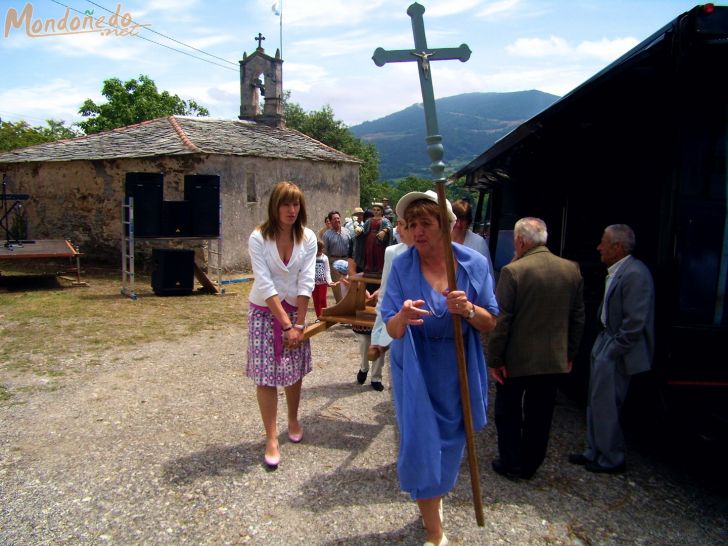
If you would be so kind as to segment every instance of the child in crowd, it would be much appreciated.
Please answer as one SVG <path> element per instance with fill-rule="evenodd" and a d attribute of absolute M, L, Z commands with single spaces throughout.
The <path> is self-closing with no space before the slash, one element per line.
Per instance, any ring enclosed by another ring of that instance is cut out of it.
<path fill-rule="evenodd" d="M 346 296 L 350 283 L 348 279 L 349 268 L 348 261 L 341 259 L 335 261 L 332 265 L 342 276 L 339 282 L 341 285 L 341 289 L 342 299 Z"/>
<path fill-rule="evenodd" d="M 327 306 L 327 301 L 328 287 L 333 286 L 336 284 L 332 281 L 328 257 L 323 252 L 324 244 L 320 239 L 317 241 L 318 249 L 316 256 L 315 273 L 315 286 L 312 295 L 317 321 L 320 317 L 322 309 Z"/>
<path fill-rule="evenodd" d="M 371 343 L 371 338 L 372 328 L 362 326 L 352 325 L 352 329 L 357 335 L 359 341 L 360 357 L 360 368 L 357 374 L 357 382 L 361 385 L 365 384 L 370 368 L 368 354 Z M 384 352 L 380 351 L 373 359 L 372 368 L 371 386 L 373 389 L 380 392 L 385 389 L 381 381 L 384 362 Z M 342 286 L 342 298 L 345 297 L 351 282 L 348 273 L 348 263 L 344 260 L 336 260 L 333 265 L 343 276 L 340 281 Z M 367 301 L 377 293 L 373 294 L 366 290 L 366 295 Z M 363 277 L 363 272 L 352 275 L 358 277 Z"/>

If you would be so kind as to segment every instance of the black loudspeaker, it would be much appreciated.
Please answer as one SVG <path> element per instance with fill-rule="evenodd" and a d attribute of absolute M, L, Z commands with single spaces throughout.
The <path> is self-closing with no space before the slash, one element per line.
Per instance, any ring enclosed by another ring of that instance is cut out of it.
<path fill-rule="evenodd" d="M 130 172 L 126 174 L 125 187 L 125 197 L 133 197 L 134 205 L 134 231 L 135 237 L 158 237 L 162 235 L 163 177 L 162 173 Z M 128 236 L 128 227 L 126 231 Z"/>
<path fill-rule="evenodd" d="M 191 203 L 192 229 L 192 235 L 196 237 L 218 237 L 220 232 L 220 177 L 216 175 L 185 175 L 184 180 L 184 198 Z"/>
<path fill-rule="evenodd" d="M 160 296 L 169 295 L 187 295 L 192 293 L 194 281 L 194 249 L 171 249 L 153 248 L 152 253 L 153 268 L 151 285 L 155 294 Z"/>
<path fill-rule="evenodd" d="M 189 237 L 193 235 L 192 231 L 191 202 L 186 201 L 163 201 L 162 206 L 162 235 L 166 237 Z"/>

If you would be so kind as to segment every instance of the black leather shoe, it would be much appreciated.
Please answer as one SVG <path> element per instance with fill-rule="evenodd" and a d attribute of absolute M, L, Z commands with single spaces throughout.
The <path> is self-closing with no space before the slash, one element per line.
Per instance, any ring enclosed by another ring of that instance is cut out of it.
<path fill-rule="evenodd" d="M 382 383 L 380 382 L 376 382 L 372 381 L 371 386 L 374 390 L 380 392 L 384 390 L 384 387 Z"/>
<path fill-rule="evenodd" d="M 500 459 L 494 459 L 491 464 L 493 470 L 498 474 L 510 480 L 515 481 L 520 477 L 520 469 L 506 467 L 501 461 Z"/>
<path fill-rule="evenodd" d="M 586 465 L 593 462 L 593 461 L 580 453 L 573 453 L 568 456 L 569 463 L 582 466 Z"/>
<path fill-rule="evenodd" d="M 360 370 L 357 374 L 357 380 L 358 384 L 362 385 L 365 383 L 368 373 Z"/>
<path fill-rule="evenodd" d="M 606 467 L 601 465 L 596 462 L 591 461 L 585 464 L 585 470 L 595 473 L 615 474 L 622 473 L 626 471 L 626 465 L 627 464 L 623 463 L 614 467 Z"/>

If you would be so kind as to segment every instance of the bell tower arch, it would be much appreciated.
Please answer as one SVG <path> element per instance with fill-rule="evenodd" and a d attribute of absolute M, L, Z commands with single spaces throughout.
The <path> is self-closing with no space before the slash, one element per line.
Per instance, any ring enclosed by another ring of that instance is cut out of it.
<path fill-rule="evenodd" d="M 279 128 L 285 127 L 282 82 L 282 60 L 280 56 L 280 50 L 276 50 L 275 58 L 267 55 L 262 46 L 262 41 L 266 39 L 260 34 L 255 38 L 258 42 L 258 48 L 249 57 L 245 52 L 240 62 L 240 82 L 241 102 L 239 119 L 255 121 Z M 261 99 L 263 99 L 263 105 L 261 109 Z"/>

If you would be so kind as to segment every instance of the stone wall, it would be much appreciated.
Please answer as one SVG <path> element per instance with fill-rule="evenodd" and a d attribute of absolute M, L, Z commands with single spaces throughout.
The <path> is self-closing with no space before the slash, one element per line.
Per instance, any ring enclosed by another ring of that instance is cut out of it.
<path fill-rule="evenodd" d="M 223 269 L 241 271 L 250 268 L 246 242 L 251 232 L 265 217 L 271 188 L 279 181 L 289 180 L 300 186 L 306 196 L 309 227 L 316 231 L 323 225 L 322 219 L 329 210 L 336 209 L 345 214 L 359 203 L 359 165 L 354 163 L 329 163 L 304 160 L 281 160 L 250 157 L 200 154 L 139 159 L 6 164 L 2 166 L 10 193 L 28 193 L 31 199 L 23 203 L 28 218 L 30 239 L 69 239 L 89 259 L 100 260 L 121 266 L 121 218 L 126 172 L 164 172 L 164 200 L 182 200 L 184 192 L 184 176 L 188 174 L 215 174 L 220 176 L 222 213 Z M 170 243 L 138 242 L 139 251 L 143 257 L 152 245 L 164 246 Z M 145 267 L 138 255 L 137 267 Z"/>

